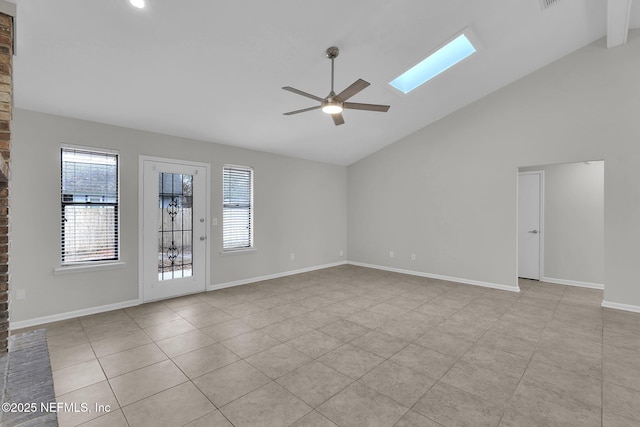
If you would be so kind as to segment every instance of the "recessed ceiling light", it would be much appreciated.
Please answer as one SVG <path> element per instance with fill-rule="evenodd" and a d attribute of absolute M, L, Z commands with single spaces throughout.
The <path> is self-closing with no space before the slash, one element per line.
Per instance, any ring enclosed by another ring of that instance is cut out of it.
<path fill-rule="evenodd" d="M 406 94 L 413 90 L 474 53 L 476 49 L 463 33 L 413 67 L 405 72 L 388 84 Z"/>
<path fill-rule="evenodd" d="M 143 0 L 129 0 L 130 4 L 135 7 L 141 9 L 145 7 L 145 1 Z"/>

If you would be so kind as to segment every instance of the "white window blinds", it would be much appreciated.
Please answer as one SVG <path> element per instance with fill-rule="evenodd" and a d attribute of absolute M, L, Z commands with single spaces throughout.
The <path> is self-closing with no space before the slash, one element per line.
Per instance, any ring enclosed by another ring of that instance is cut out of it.
<path fill-rule="evenodd" d="M 253 172 L 252 168 L 237 166 L 225 166 L 223 169 L 223 250 L 232 250 L 253 248 Z"/>
<path fill-rule="evenodd" d="M 118 212 L 118 154 L 71 148 L 61 148 L 61 258 L 62 264 L 70 264 L 97 261 L 115 260 L 119 259 Z"/>

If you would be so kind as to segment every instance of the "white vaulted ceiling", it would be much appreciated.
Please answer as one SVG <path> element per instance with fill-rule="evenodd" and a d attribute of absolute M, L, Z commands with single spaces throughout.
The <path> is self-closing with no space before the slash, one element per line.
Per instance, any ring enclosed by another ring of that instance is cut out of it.
<path fill-rule="evenodd" d="M 539 0 L 326 0 L 322 1 L 276 0 L 217 1 L 213 0 L 148 0 L 146 9 L 136 10 L 125 0 L 15 0 L 18 8 L 15 68 L 15 107 L 343 165 L 348 165 L 543 66 L 608 34 L 607 3 L 603 0 L 558 0 L 544 11 Z M 314 101 L 282 90 L 281 86 L 290 86 L 323 97 L 329 93 L 330 63 L 324 56 L 325 49 L 335 44 L 341 50 L 336 62 L 336 92 L 341 90 L 360 77 L 372 84 L 350 101 L 392 105 L 388 113 L 345 110 L 345 124 L 337 127 L 319 110 L 286 117 L 283 112 L 314 106 Z M 463 30 L 470 31 L 479 45 L 477 53 L 406 96 L 391 89 L 387 83 Z M 624 12 L 632 0 L 608 0 L 624 13 L 608 26 L 617 25 L 615 35 L 625 31 Z M 635 2 L 628 13 L 630 28 L 640 27 L 640 8 Z"/>

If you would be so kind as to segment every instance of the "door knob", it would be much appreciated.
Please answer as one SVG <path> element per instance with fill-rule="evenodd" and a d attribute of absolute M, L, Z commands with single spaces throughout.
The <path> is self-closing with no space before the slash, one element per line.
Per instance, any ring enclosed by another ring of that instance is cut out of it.
<path fill-rule="evenodd" d="M 527 232 L 533 234 L 538 234 L 538 230 L 532 230 L 530 231 Z"/>
<path fill-rule="evenodd" d="M 207 237 L 205 236 L 201 236 L 200 239 L 202 241 L 206 240 Z"/>

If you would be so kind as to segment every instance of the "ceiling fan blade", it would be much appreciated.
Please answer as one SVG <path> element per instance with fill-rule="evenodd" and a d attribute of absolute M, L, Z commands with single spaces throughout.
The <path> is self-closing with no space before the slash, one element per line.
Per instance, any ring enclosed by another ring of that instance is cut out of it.
<path fill-rule="evenodd" d="M 320 104 L 319 106 L 316 106 L 298 110 L 283 113 L 283 115 L 292 115 L 305 112 L 314 110 L 319 109 L 321 108 Z"/>
<path fill-rule="evenodd" d="M 361 79 L 360 78 L 336 96 L 338 98 L 342 101 L 345 101 L 358 93 L 370 85 L 371 84 Z"/>
<path fill-rule="evenodd" d="M 370 104 L 357 103 L 345 102 L 343 104 L 343 108 L 347 109 L 362 110 L 370 111 L 387 112 L 391 106 L 386 105 Z"/>
<path fill-rule="evenodd" d="M 331 115 L 335 125 L 337 126 L 345 123 L 344 119 L 341 113 L 339 113 Z"/>
<path fill-rule="evenodd" d="M 308 93 L 302 91 L 289 86 L 285 86 L 287 87 L 282 87 L 282 89 L 301 95 L 315 100 L 318 101 L 322 102 L 324 99 Z"/>

